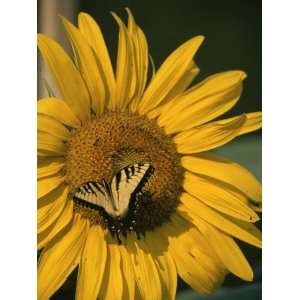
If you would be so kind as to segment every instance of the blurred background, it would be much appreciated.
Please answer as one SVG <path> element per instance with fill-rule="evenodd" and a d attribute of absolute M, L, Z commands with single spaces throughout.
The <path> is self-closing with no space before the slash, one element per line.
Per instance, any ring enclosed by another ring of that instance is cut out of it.
<path fill-rule="evenodd" d="M 125 20 L 127 16 L 124 8 L 129 7 L 133 13 L 137 22 L 144 31 L 147 38 L 151 55 L 157 68 L 169 54 L 183 42 L 196 35 L 204 35 L 206 39 L 197 54 L 195 60 L 201 71 L 195 81 L 196 82 L 212 74 L 227 70 L 240 69 L 246 72 L 248 76 L 245 81 L 243 94 L 239 102 L 225 117 L 241 113 L 261 110 L 262 79 L 261 68 L 261 43 L 262 39 L 261 26 L 261 0 L 212 0 L 208 1 L 198 0 L 131 1 L 85 0 L 38 0 L 38 31 L 49 35 L 59 41 L 68 52 L 70 48 L 58 16 L 63 15 L 76 24 L 78 11 L 84 11 L 92 15 L 101 26 L 114 63 L 116 57 L 118 28 L 109 11 L 114 11 Z M 215 295 L 205 297 L 197 295 L 186 286 L 183 281 L 179 281 L 177 300 L 198 300 L 202 299 L 219 300 L 223 299 L 238 300 L 261 300 L 261 251 L 245 244 L 240 242 L 239 244 L 253 268 L 255 273 L 254 283 L 246 283 L 231 275 L 227 277 L 223 286 Z M 261 181 L 261 131 L 241 137 L 214 152 L 220 155 L 236 161 L 248 168 Z M 75 272 L 52 299 L 74 299 L 74 283 L 76 279 Z M 38 87 L 38 94 L 41 98 L 46 95 L 43 80 L 52 81 L 39 58 L 38 69 L 39 78 Z M 257 225 L 261 227 L 261 223 Z"/>

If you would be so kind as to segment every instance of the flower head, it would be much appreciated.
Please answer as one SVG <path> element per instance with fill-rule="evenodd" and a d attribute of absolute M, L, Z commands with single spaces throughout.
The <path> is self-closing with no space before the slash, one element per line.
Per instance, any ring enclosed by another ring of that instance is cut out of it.
<path fill-rule="evenodd" d="M 42 250 L 38 266 L 38 299 L 49 299 L 78 265 L 76 299 L 175 299 L 177 274 L 194 289 L 201 293 L 211 293 L 221 284 L 226 274 L 230 272 L 249 282 L 253 278 L 252 270 L 233 238 L 239 239 L 257 247 L 261 246 L 260 231 L 253 225 L 259 218 L 256 212 L 261 210 L 261 185 L 251 173 L 238 164 L 213 155 L 207 152 L 227 143 L 238 136 L 259 129 L 261 125 L 261 112 L 256 112 L 214 121 L 236 104 L 241 94 L 245 73 L 241 71 L 229 71 L 216 74 L 191 87 L 192 81 L 200 70 L 192 59 L 205 38 L 197 36 L 184 43 L 169 56 L 150 80 L 148 74 L 148 47 L 145 35 L 127 9 L 129 17 L 127 26 L 113 13 L 119 27 L 119 41 L 115 73 L 99 26 L 88 14 L 79 13 L 78 28 L 62 17 L 74 54 L 74 62 L 54 40 L 40 33 L 38 37 L 38 46 L 55 82 L 59 95 L 38 100 L 38 248 Z"/>

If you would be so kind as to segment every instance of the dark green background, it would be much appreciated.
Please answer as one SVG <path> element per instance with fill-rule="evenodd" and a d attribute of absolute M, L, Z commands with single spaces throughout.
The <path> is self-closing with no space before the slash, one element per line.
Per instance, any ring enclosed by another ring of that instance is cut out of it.
<path fill-rule="evenodd" d="M 114 61 L 116 56 L 118 28 L 109 11 L 114 11 L 126 21 L 127 17 L 124 7 L 129 7 L 133 13 L 137 22 L 146 34 L 151 55 L 157 68 L 173 50 L 188 39 L 196 35 L 203 35 L 207 38 L 197 54 L 195 59 L 201 71 L 196 81 L 200 80 L 212 74 L 227 70 L 239 69 L 245 71 L 248 77 L 245 81 L 243 94 L 238 104 L 227 115 L 233 115 L 239 113 L 261 110 L 261 0 L 205 0 L 193 1 L 189 0 L 175 1 L 170 0 L 150 1 L 134 0 L 130 1 L 98 0 L 80 0 L 80 11 L 85 11 L 92 15 L 100 24 Z M 181 280 L 179 283 L 179 293 L 177 299 L 182 300 L 207 299 L 214 300 L 228 299 L 233 300 L 261 300 L 261 252 L 253 247 L 239 243 L 255 272 L 254 283 L 248 284 L 232 275 L 227 277 L 223 287 L 214 296 L 202 297 L 193 293 Z M 216 151 L 220 155 L 239 162 L 252 171 L 261 180 L 261 132 L 240 138 Z M 52 299 L 73 299 L 72 292 L 76 278 L 74 273 L 72 278 L 63 287 Z"/>

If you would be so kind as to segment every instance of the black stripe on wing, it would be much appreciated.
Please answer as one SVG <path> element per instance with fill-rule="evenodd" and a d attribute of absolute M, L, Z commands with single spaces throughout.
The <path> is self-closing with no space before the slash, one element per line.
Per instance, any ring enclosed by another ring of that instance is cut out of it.
<path fill-rule="evenodd" d="M 116 188 L 118 192 L 119 190 L 121 180 L 125 180 L 129 183 L 132 178 L 137 176 L 140 177 L 140 180 L 134 190 L 135 190 L 140 186 L 147 180 L 149 176 L 146 176 L 152 173 L 151 172 L 152 167 L 151 169 L 150 163 L 147 162 L 143 163 L 137 163 L 133 165 L 130 165 L 119 171 L 116 175 Z M 125 174 L 126 178 L 126 179 L 124 177 Z M 145 176 L 145 181 L 144 179 Z"/>
<path fill-rule="evenodd" d="M 73 199 L 81 204 L 94 209 L 98 209 L 103 208 L 103 207 L 99 205 L 99 201 L 96 200 L 97 203 L 91 202 L 88 198 L 88 196 L 92 195 L 96 196 L 98 191 L 104 197 L 105 197 L 105 193 L 103 190 L 107 187 L 102 184 L 97 182 L 88 182 L 80 186 L 75 192 L 73 196 Z"/>

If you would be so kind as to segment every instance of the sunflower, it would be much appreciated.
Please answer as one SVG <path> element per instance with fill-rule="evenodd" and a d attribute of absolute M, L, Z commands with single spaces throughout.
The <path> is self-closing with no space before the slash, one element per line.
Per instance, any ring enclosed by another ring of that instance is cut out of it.
<path fill-rule="evenodd" d="M 229 271 L 247 282 L 253 279 L 252 269 L 234 239 L 238 239 L 257 247 L 261 247 L 261 234 L 254 224 L 259 218 L 256 212 L 261 210 L 261 185 L 251 173 L 238 164 L 207 152 L 229 142 L 240 135 L 259 129 L 261 125 L 261 112 L 253 112 L 230 118 L 214 120 L 234 106 L 240 97 L 246 74 L 242 71 L 228 71 L 213 75 L 190 87 L 199 70 L 193 59 L 204 38 L 198 35 L 184 43 L 168 56 L 156 73 L 148 76 L 149 53 L 145 35 L 128 9 L 128 24 L 124 24 L 116 14 L 112 13 L 119 27 L 118 47 L 115 73 L 101 30 L 91 16 L 80 12 L 77 27 L 61 17 L 74 53 L 74 59 L 70 58 L 54 40 L 42 34 L 37 35 L 39 50 L 51 74 L 57 90 L 56 95 L 38 100 L 38 248 L 41 252 L 38 264 L 38 299 L 49 299 L 63 284 L 69 275 L 78 267 L 76 299 L 90 300 L 95 299 L 175 299 L 178 275 L 197 292 L 207 294 L 214 292 L 222 283 Z"/>

